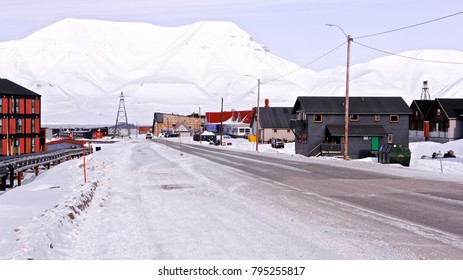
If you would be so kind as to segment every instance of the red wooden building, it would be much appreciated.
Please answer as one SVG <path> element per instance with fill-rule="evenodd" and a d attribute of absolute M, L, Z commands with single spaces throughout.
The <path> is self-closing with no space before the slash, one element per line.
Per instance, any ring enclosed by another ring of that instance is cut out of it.
<path fill-rule="evenodd" d="M 0 146 L 1 156 L 5 156 L 32 153 L 41 151 L 40 143 L 41 111 L 41 95 L 25 88 L 7 79 L 0 79 Z"/>

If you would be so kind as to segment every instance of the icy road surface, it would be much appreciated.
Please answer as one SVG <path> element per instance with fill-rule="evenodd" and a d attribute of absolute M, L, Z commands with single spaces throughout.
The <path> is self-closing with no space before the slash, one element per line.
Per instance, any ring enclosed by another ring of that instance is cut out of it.
<path fill-rule="evenodd" d="M 270 185 L 223 166 L 219 166 L 208 161 L 185 154 L 181 156 L 179 152 L 165 146 L 148 142 L 143 142 L 136 144 L 128 143 L 121 147 L 103 147 L 121 150 L 99 159 L 108 162 L 105 175 L 111 182 L 107 195 L 108 199 L 104 204 L 91 208 L 87 219 L 79 228 L 74 245 L 69 254 L 69 258 L 84 259 L 313 259 L 376 258 L 401 258 L 409 256 L 391 252 L 380 244 L 371 244 L 358 240 L 357 234 L 333 228 L 310 216 L 306 216 L 303 210 L 299 213 L 287 208 L 285 203 L 277 203 L 268 196 L 272 193 L 263 193 L 258 196 L 251 190 L 257 185 L 273 189 Z"/>
<path fill-rule="evenodd" d="M 142 140 L 138 143 L 128 143 L 105 147 L 108 151 L 95 154 L 94 160 L 105 162 L 105 176 L 110 183 L 106 191 L 107 200 L 90 208 L 87 219 L 80 225 L 68 257 L 75 259 L 393 259 L 422 258 L 402 243 L 416 238 L 413 234 L 395 228 L 401 235 L 394 232 L 377 233 L 372 228 L 378 226 L 373 223 L 363 226 L 363 221 L 354 221 L 343 215 L 342 210 L 310 196 L 295 198 L 292 190 L 274 183 L 216 163 L 175 150 L 169 146 Z M 395 243 L 398 236 L 404 237 L 403 241 Z"/>
<path fill-rule="evenodd" d="M 459 183 L 414 181 L 413 177 L 406 180 L 385 173 L 398 173 L 412 177 L 423 174 L 408 169 L 379 166 L 370 163 L 323 160 L 263 153 L 231 151 L 224 155 L 224 148 L 184 145 L 183 156 L 177 148 L 179 139 L 158 143 L 142 139 L 100 145 L 103 149 L 87 157 L 87 183 L 83 184 L 83 159 L 75 159 L 60 164 L 35 176 L 28 174 L 24 185 L 0 194 L 0 259 L 448 259 L 463 259 L 463 238 L 459 232 L 461 205 L 458 194 L 463 188 Z M 383 175 L 367 172 L 364 167 L 387 170 Z M 432 215 L 419 212 L 430 208 Z M 436 211 L 436 207 L 444 207 L 443 211 Z M 342 165 L 344 169 L 338 169 L 335 165 Z M 430 189 L 434 192 L 421 192 Z"/>

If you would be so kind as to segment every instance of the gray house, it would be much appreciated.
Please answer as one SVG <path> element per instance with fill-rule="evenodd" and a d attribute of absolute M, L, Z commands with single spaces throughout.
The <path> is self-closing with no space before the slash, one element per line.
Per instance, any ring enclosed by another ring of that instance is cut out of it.
<path fill-rule="evenodd" d="M 409 116 L 413 112 L 401 97 L 349 97 L 349 158 L 361 158 L 376 154 L 382 144 L 392 144 L 408 146 L 409 142 Z M 344 138 L 345 97 L 298 97 L 292 111 L 295 117 L 289 124 L 296 137 L 295 152 L 307 156 L 316 156 L 330 154 L 342 154 Z"/>
<path fill-rule="evenodd" d="M 295 135 L 291 130 L 289 126 L 290 121 L 293 117 L 291 114 L 293 107 L 267 107 L 259 107 L 259 121 L 260 119 L 259 128 L 260 133 L 259 136 L 259 141 L 263 142 L 267 142 L 271 140 L 271 138 L 279 138 L 292 143 L 295 139 Z M 256 128 L 256 115 L 257 110 L 254 110 L 254 113 L 251 124 L 250 128 Z"/>

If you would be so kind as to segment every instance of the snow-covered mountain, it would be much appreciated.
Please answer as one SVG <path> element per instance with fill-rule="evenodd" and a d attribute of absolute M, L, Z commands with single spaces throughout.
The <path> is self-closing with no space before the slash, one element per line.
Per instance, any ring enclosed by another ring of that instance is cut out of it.
<path fill-rule="evenodd" d="M 127 23 L 90 20 L 66 19 L 40 30 L 21 40 L 0 43 L 0 77 L 9 79 L 42 95 L 42 120 L 44 124 L 115 124 L 120 92 L 124 92 L 129 122 L 150 125 L 154 111 L 184 114 L 201 111 L 220 111 L 220 99 L 224 98 L 224 109 L 248 109 L 256 105 L 257 78 L 261 78 L 261 107 L 267 97 L 274 106 L 292 106 L 299 95 L 344 95 L 345 69 L 340 67 L 319 72 L 303 69 L 295 64 L 274 55 L 265 46 L 253 41 L 251 36 L 231 22 L 202 22 L 180 27 L 162 27 L 144 23 Z M 431 97 L 463 97 L 463 65 L 424 62 L 396 57 L 385 57 L 351 67 L 351 95 L 402 96 L 407 102 L 420 97 L 422 80 L 428 80 L 431 90 Z M 401 54 L 420 59 L 459 62 L 463 62 L 463 53 L 456 51 L 417 51 Z M 307 57 L 312 57 L 309 49 Z"/>

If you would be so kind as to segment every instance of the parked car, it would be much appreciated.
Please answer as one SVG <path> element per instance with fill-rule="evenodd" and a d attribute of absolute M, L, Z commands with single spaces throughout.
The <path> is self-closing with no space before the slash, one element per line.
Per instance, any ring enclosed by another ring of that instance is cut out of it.
<path fill-rule="evenodd" d="M 271 147 L 274 148 L 284 148 L 284 143 L 282 139 L 278 138 L 272 138 L 271 141 Z"/>
<path fill-rule="evenodd" d="M 153 138 L 153 134 L 151 133 L 147 133 L 146 135 L 146 139 L 152 139 Z"/>

